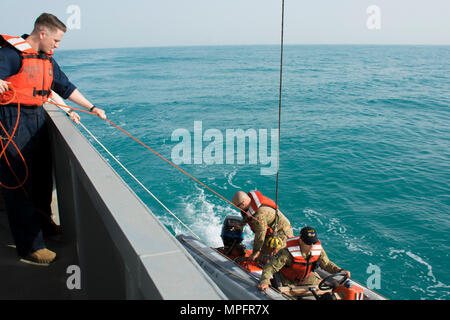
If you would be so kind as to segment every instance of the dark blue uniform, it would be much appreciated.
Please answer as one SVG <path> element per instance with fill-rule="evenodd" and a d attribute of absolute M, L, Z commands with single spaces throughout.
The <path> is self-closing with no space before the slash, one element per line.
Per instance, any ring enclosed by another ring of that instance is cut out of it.
<path fill-rule="evenodd" d="M 54 228 L 50 220 L 51 212 L 50 204 L 51 202 L 53 182 L 52 177 L 52 160 L 50 144 L 44 109 L 40 106 L 21 106 L 19 124 L 13 140 L 22 154 L 28 167 L 28 178 L 23 188 L 15 189 L 1 188 L 11 230 L 19 256 L 24 257 L 37 250 L 44 248 L 43 233 L 51 234 Z M 0 160 L 0 181 L 7 186 L 15 186 L 26 177 L 25 167 L 15 147 L 10 143 L 5 154 Z M 16 49 L 7 46 L 0 49 L 0 79 L 4 80 L 9 77 L 19 72 L 22 64 L 21 54 Z M 76 88 L 62 71 L 56 61 L 52 57 L 53 73 L 53 80 L 52 89 L 65 99 L 69 97 Z M 16 104 L 0 105 L 0 121 L 10 135 L 16 123 L 18 109 Z M 7 136 L 1 128 L 0 135 L 5 144 Z M 9 162 L 9 166 L 6 162 L 5 155 Z"/>

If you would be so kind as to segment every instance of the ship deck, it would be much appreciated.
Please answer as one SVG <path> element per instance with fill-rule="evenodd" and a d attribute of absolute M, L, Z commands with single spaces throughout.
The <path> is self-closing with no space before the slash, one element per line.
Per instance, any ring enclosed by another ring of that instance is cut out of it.
<path fill-rule="evenodd" d="M 29 300 L 35 300 L 44 299 L 48 300 L 59 299 L 76 299 L 83 298 L 80 294 L 80 290 L 69 290 L 66 285 L 67 279 L 70 275 L 66 273 L 68 265 L 78 265 L 78 260 L 75 247 L 69 240 L 62 238 L 62 241 L 46 241 L 46 244 L 49 249 L 57 253 L 57 257 L 55 261 L 48 266 L 38 266 L 20 262 L 15 248 L 6 213 L 0 210 L 0 299 Z"/>

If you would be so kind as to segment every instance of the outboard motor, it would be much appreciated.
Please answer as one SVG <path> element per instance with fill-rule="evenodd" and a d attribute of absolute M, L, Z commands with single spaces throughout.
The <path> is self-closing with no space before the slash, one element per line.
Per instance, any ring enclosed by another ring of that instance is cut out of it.
<path fill-rule="evenodd" d="M 221 237 L 225 248 L 231 250 L 238 245 L 243 241 L 244 235 L 243 231 L 244 227 L 243 219 L 238 216 L 227 216 L 224 220 L 221 233 Z"/>

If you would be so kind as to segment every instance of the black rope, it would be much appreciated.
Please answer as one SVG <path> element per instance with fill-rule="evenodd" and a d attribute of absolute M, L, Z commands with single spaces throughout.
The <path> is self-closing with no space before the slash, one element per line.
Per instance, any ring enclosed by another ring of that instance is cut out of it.
<path fill-rule="evenodd" d="M 280 66 L 280 73 L 279 94 L 278 117 L 278 143 L 277 162 L 276 185 L 276 192 L 275 199 L 276 209 L 276 213 L 278 213 L 278 194 L 279 172 L 280 149 L 281 126 L 281 117 L 282 95 L 282 85 L 283 63 L 283 58 L 284 36 L 284 0 L 282 0 L 282 6 L 281 29 L 281 43 Z"/>

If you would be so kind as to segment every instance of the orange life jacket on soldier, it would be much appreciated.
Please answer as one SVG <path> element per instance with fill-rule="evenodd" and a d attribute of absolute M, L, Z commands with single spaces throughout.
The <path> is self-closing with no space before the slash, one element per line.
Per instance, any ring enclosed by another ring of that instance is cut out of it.
<path fill-rule="evenodd" d="M 288 279 L 297 284 L 299 284 L 309 277 L 311 273 L 315 268 L 318 262 L 320 255 L 322 251 L 322 247 L 320 241 L 313 245 L 308 259 L 305 259 L 302 254 L 299 242 L 299 237 L 289 238 L 286 242 L 286 247 L 292 255 L 293 259 L 293 264 L 290 266 L 285 266 L 280 270 L 283 275 Z"/>
<path fill-rule="evenodd" d="M 271 199 L 262 195 L 263 194 L 259 191 L 252 191 L 248 193 L 248 195 L 251 200 L 250 206 L 247 212 L 252 217 L 261 206 L 268 206 L 276 210 L 277 208 L 275 202 Z M 252 225 L 253 224 L 249 224 L 250 228 L 254 232 Z"/>
<path fill-rule="evenodd" d="M 5 35 L 0 35 L 0 43 L 3 42 L 3 46 L 10 45 L 20 52 L 22 60 L 22 64 L 18 73 L 2 80 L 10 82 L 15 91 L 16 97 L 10 101 L 15 94 L 11 89 L 3 93 L 2 100 L 17 104 L 26 105 L 33 105 L 42 106 L 48 99 L 51 95 L 51 88 L 53 80 L 53 68 L 51 60 L 51 54 L 36 52 L 23 38 Z"/>

